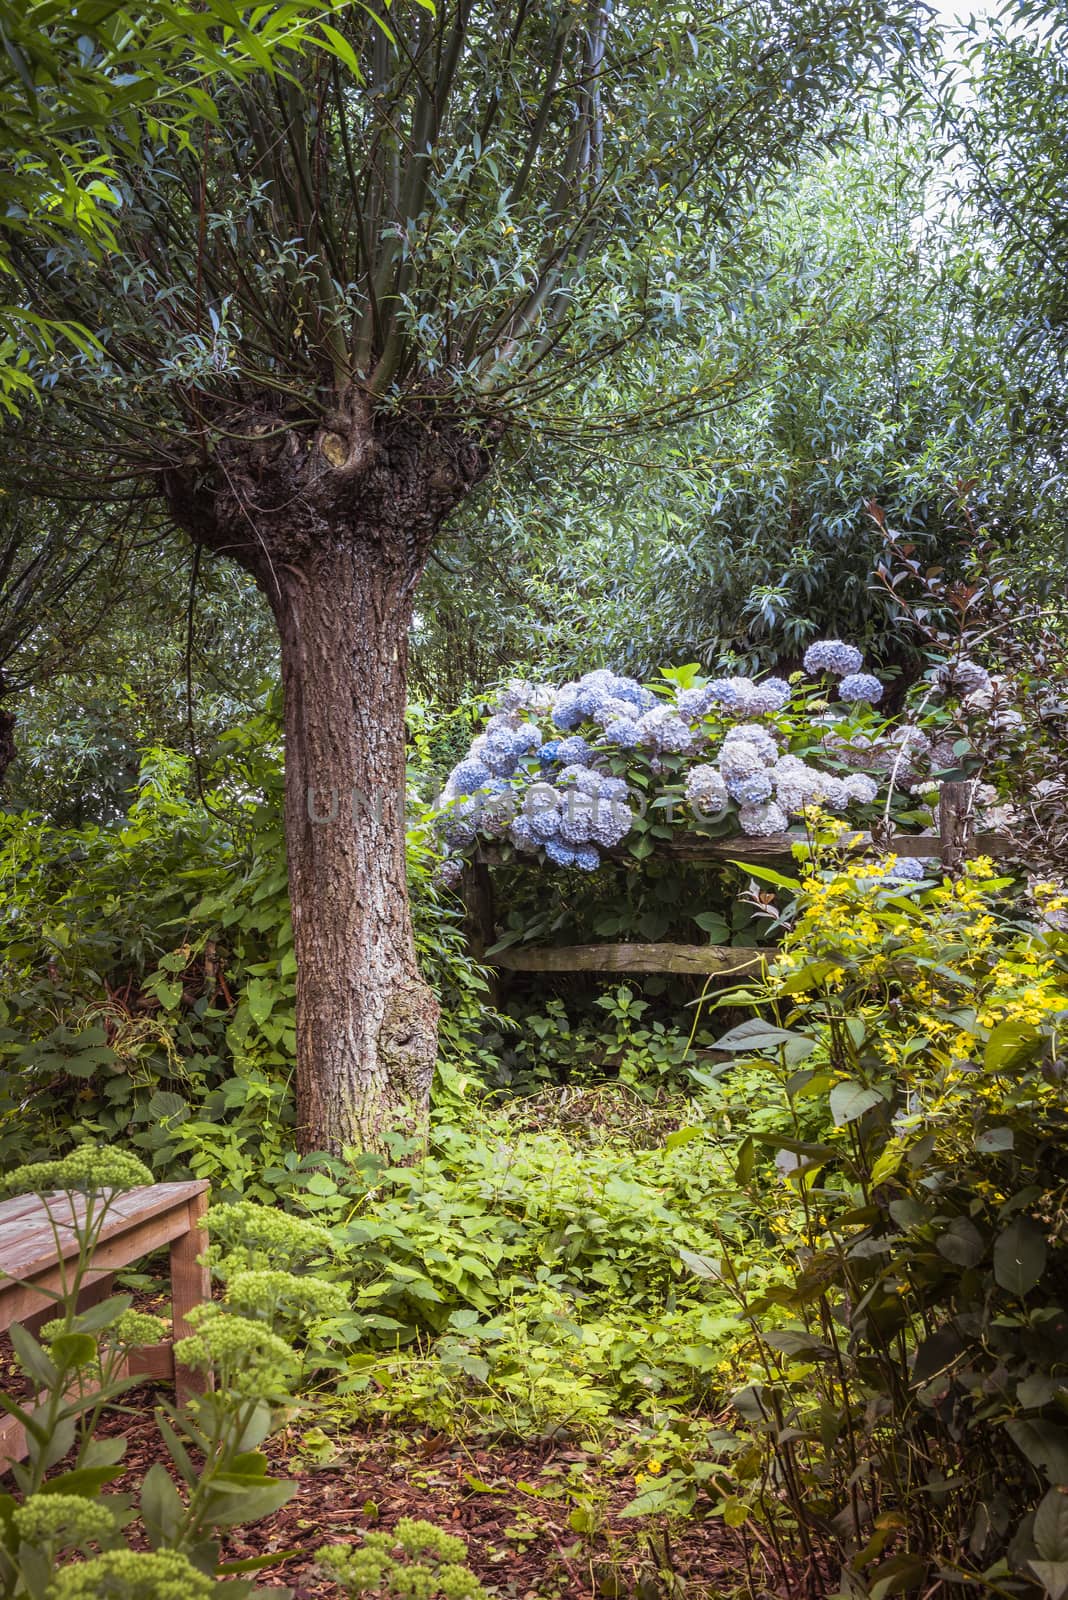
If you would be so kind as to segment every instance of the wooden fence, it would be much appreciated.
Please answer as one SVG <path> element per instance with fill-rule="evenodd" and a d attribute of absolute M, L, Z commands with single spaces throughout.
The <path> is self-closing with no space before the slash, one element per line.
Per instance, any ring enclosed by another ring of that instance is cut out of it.
<path fill-rule="evenodd" d="M 487 956 L 496 940 L 495 899 L 491 869 L 506 862 L 504 850 L 484 844 L 465 868 L 463 888 L 469 945 L 474 957 L 504 971 L 528 972 L 687 973 L 700 976 L 740 974 L 758 967 L 770 947 L 759 949 L 724 946 L 663 943 L 620 943 L 510 947 Z M 846 848 L 858 854 L 875 851 L 916 858 L 937 856 L 944 872 L 958 872 L 964 860 L 982 855 L 1000 858 L 1010 853 L 1013 841 L 1001 833 L 975 831 L 973 782 L 949 782 L 941 786 L 937 835 L 857 833 L 847 836 Z M 706 864 L 732 862 L 760 864 L 790 855 L 793 844 L 804 841 L 802 835 L 782 834 L 760 839 L 742 836 L 714 839 L 693 835 L 657 847 L 660 854 L 681 863 Z M 608 854 L 626 860 L 625 849 Z M 509 864 L 522 864 L 522 856 L 515 859 Z"/>

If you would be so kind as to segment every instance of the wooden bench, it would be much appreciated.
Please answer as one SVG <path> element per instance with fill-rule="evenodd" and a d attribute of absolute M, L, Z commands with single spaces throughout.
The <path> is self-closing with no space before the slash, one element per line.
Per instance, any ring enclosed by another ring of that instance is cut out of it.
<path fill-rule="evenodd" d="M 84 1309 L 110 1295 L 115 1271 L 169 1244 L 173 1341 L 131 1352 L 126 1372 L 175 1382 L 180 1398 L 198 1386 L 195 1377 L 174 1363 L 173 1343 L 194 1331 L 188 1320 L 189 1310 L 210 1297 L 210 1273 L 197 1260 L 207 1247 L 207 1237 L 198 1225 L 207 1212 L 209 1185 L 204 1180 L 141 1186 L 112 1195 L 99 1232 L 91 1266 L 82 1279 L 79 1307 Z M 38 1327 L 57 1314 L 56 1302 L 45 1291 L 64 1292 L 80 1249 L 77 1227 L 85 1221 L 85 1198 L 80 1195 L 19 1196 L 0 1204 L 0 1333 L 16 1322 Z M 0 1472 L 26 1455 L 24 1430 L 14 1417 L 0 1421 Z M 99 1196 L 93 1205 L 99 1216 Z"/>

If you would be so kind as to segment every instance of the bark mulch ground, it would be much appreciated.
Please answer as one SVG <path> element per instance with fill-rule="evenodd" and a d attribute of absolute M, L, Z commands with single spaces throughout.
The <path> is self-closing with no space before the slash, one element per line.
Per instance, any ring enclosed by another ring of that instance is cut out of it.
<path fill-rule="evenodd" d="M 229 1536 L 223 1559 L 240 1560 L 279 1551 L 281 1559 L 259 1575 L 263 1585 L 288 1583 L 299 1600 L 335 1600 L 341 1591 L 316 1568 L 315 1552 L 321 1545 L 355 1539 L 361 1530 L 390 1529 L 400 1517 L 423 1518 L 466 1538 L 471 1567 L 483 1583 L 516 1600 L 654 1600 L 671 1592 L 669 1582 L 653 1580 L 663 1562 L 684 1583 L 687 1600 L 729 1594 L 743 1577 L 738 1541 L 721 1523 L 689 1521 L 672 1535 L 668 1547 L 651 1547 L 643 1524 L 617 1515 L 635 1492 L 632 1479 L 603 1480 L 597 1455 L 551 1444 L 530 1447 L 513 1443 L 474 1448 L 445 1439 L 360 1428 L 333 1441 L 330 1460 L 310 1460 L 304 1441 L 315 1420 L 309 1416 L 280 1431 L 265 1447 L 274 1473 L 297 1481 L 297 1494 L 278 1513 Z M 110 1418 L 106 1431 L 125 1433 L 127 1474 L 110 1487 L 131 1493 L 161 1452 L 151 1413 L 152 1391 L 134 1391 L 127 1402 L 145 1407 L 136 1418 Z M 593 1522 L 590 1532 L 579 1535 L 570 1519 L 574 1511 Z"/>
<path fill-rule="evenodd" d="M 687 1600 L 706 1600 L 733 1592 L 745 1575 L 738 1538 L 717 1521 L 687 1520 L 665 1536 L 662 1529 L 618 1515 L 635 1493 L 634 1479 L 609 1475 L 596 1454 L 557 1443 L 470 1445 L 442 1437 L 362 1426 L 327 1440 L 311 1412 L 298 1416 L 264 1445 L 274 1473 L 297 1481 L 295 1497 L 275 1515 L 231 1533 L 224 1549 L 225 1560 L 242 1560 L 278 1551 L 279 1561 L 258 1574 L 262 1586 L 289 1584 L 298 1600 L 338 1600 L 340 1589 L 317 1569 L 314 1552 L 324 1544 L 357 1539 L 361 1530 L 390 1529 L 400 1517 L 423 1518 L 466 1538 L 470 1565 L 481 1581 L 509 1600 L 663 1600 L 684 1594 Z M 101 1434 L 126 1436 L 125 1470 L 108 1491 L 136 1495 L 147 1469 L 158 1460 L 170 1465 L 154 1420 L 155 1387 L 146 1383 L 123 1396 L 124 1411 L 104 1415 Z M 0 1338 L 0 1386 L 21 1397 L 27 1387 L 6 1338 Z M 155 1310 L 157 1296 L 137 1295 L 139 1308 Z M 138 1544 L 136 1523 L 127 1533 Z"/>

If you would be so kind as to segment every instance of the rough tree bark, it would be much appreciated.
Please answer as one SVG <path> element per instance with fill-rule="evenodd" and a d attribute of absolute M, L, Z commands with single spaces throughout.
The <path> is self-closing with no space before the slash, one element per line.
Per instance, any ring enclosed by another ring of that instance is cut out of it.
<path fill-rule="evenodd" d="M 479 438 L 426 402 L 422 409 L 376 415 L 358 396 L 311 437 L 265 407 L 230 414 L 209 455 L 167 472 L 164 489 L 173 516 L 193 539 L 251 571 L 272 607 L 280 635 L 285 707 L 286 833 L 297 964 L 297 1116 L 299 1145 L 307 1152 L 379 1147 L 390 1128 L 417 1128 L 425 1115 L 436 1054 L 438 1005 L 418 971 L 406 885 L 404 829 L 404 723 L 408 632 L 416 585 L 435 535 L 446 515 L 488 471 L 495 439 L 488 430 Z"/>

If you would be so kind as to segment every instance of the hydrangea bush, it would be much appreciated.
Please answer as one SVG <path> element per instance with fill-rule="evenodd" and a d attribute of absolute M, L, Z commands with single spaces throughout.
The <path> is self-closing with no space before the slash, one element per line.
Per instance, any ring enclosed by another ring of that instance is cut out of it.
<path fill-rule="evenodd" d="M 860 649 L 841 640 L 819 640 L 808 646 L 803 671 L 792 678 L 702 677 L 696 667 L 662 670 L 662 681 L 652 687 L 602 668 L 560 686 L 512 680 L 495 696 L 482 729 L 449 774 L 439 801 L 445 882 L 458 882 L 459 858 L 484 838 L 546 864 L 592 872 L 623 846 L 640 859 L 680 826 L 699 833 L 769 838 L 783 833 L 811 807 L 851 817 L 876 803 L 882 789 L 906 794 L 939 765 L 954 765 L 953 751 L 937 747 L 920 728 L 896 727 L 874 709 L 885 694 L 881 680 L 864 670 Z"/>

